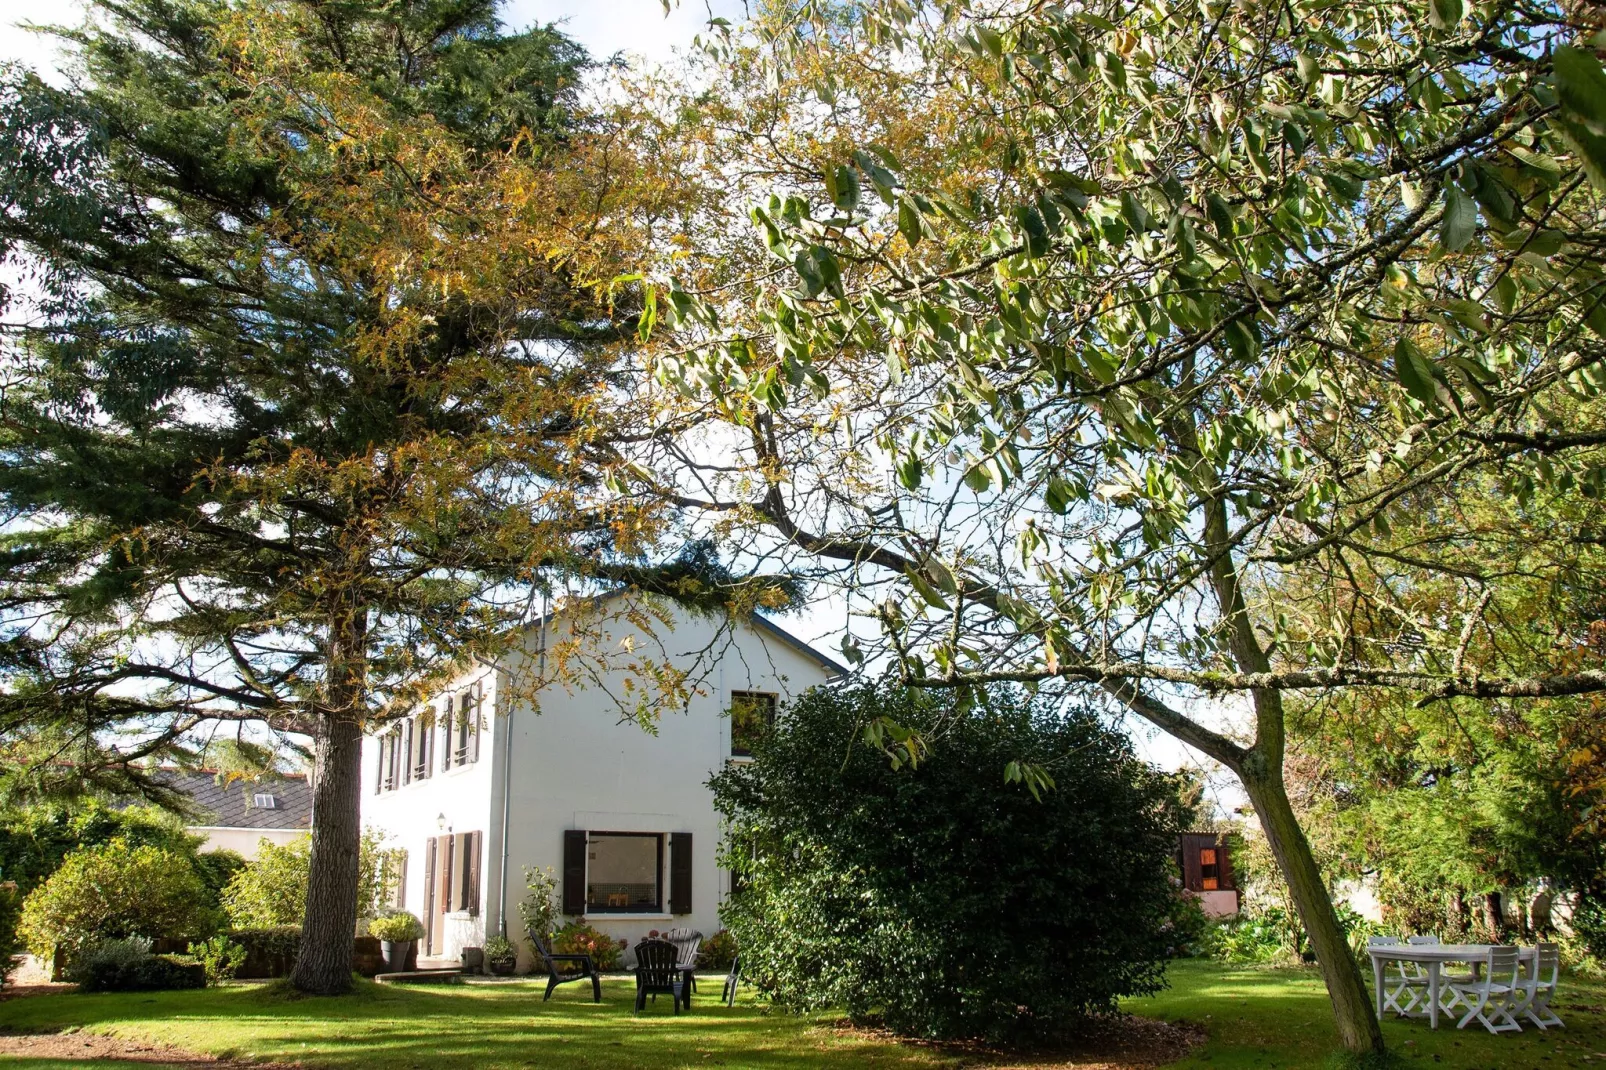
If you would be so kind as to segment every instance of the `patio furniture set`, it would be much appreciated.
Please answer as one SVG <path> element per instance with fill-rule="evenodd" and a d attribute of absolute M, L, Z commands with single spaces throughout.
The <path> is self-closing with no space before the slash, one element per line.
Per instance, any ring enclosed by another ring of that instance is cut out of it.
<path fill-rule="evenodd" d="M 659 993 L 673 996 L 675 1014 L 691 1007 L 691 996 L 696 990 L 695 966 L 703 937 L 699 931 L 675 928 L 658 937 L 650 937 L 635 945 L 636 1012 L 643 1010 L 649 995 L 655 1000 Z M 529 936 L 547 971 L 548 981 L 543 1001 L 549 1000 L 555 987 L 572 981 L 591 980 L 594 1002 L 601 1003 L 601 975 L 590 955 L 555 953 L 549 942 L 531 929 Z M 727 1006 L 733 1005 L 739 978 L 739 960 L 733 960 L 722 990 L 721 999 Z"/>
<path fill-rule="evenodd" d="M 1391 1011 L 1402 1017 L 1428 1018 L 1431 1028 L 1437 1028 L 1440 1014 L 1459 1015 L 1458 1029 L 1476 1020 L 1492 1033 L 1521 1031 L 1520 1017 L 1543 1029 L 1564 1024 L 1549 1006 L 1556 993 L 1559 970 L 1559 949 L 1554 943 L 1541 943 L 1534 947 L 1441 943 L 1437 936 L 1411 936 L 1405 941 L 1385 936 L 1370 937 L 1367 950 L 1373 965 L 1378 1015 Z M 1445 964 L 1465 964 L 1471 967 L 1467 973 L 1447 973 Z"/>

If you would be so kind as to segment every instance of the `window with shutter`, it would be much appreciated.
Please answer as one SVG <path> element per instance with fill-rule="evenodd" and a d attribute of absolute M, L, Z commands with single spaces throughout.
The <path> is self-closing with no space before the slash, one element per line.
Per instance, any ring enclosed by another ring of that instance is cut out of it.
<path fill-rule="evenodd" d="M 587 833 L 582 830 L 566 830 L 563 834 L 563 869 L 562 910 L 565 915 L 578 916 L 586 913 L 586 873 Z"/>
<path fill-rule="evenodd" d="M 670 879 L 669 912 L 674 915 L 692 913 L 693 839 L 692 833 L 674 833 L 669 838 L 669 859 Z"/>
<path fill-rule="evenodd" d="M 414 723 L 412 719 L 408 719 L 400 726 L 402 747 L 401 778 L 401 783 L 405 785 L 411 782 L 413 775 Z"/>
<path fill-rule="evenodd" d="M 448 697 L 441 703 L 440 722 L 440 741 L 441 769 L 444 773 L 452 767 L 454 723 L 452 698 Z"/>

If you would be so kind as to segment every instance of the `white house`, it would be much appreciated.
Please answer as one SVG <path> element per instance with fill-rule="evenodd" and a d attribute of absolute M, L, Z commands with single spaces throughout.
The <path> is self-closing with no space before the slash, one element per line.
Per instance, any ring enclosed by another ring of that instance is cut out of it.
<path fill-rule="evenodd" d="M 744 621 L 708 618 L 618 594 L 581 604 L 528 629 L 513 655 L 466 672 L 416 715 L 364 740 L 363 822 L 407 853 L 396 903 L 423 919 L 427 933 L 419 957 L 456 961 L 461 949 L 500 932 L 523 937 L 517 906 L 524 893 L 524 867 L 549 868 L 557 875 L 561 908 L 632 944 L 652 930 L 684 926 L 710 934 L 719 928 L 718 909 L 730 881 L 716 860 L 721 828 L 706 781 L 727 762 L 742 760 L 742 724 L 845 671 L 842 667 L 759 615 Z M 678 708 L 662 699 L 666 682 L 684 695 Z M 634 716 L 643 709 L 656 730 L 645 730 Z"/>
<path fill-rule="evenodd" d="M 162 777 L 168 785 L 187 794 L 201 814 L 186 830 L 205 838 L 201 851 L 232 850 L 250 860 L 256 856 L 263 840 L 281 847 L 311 832 L 312 794 L 306 776 L 291 774 L 253 780 L 228 780 L 211 771 L 163 770 Z"/>

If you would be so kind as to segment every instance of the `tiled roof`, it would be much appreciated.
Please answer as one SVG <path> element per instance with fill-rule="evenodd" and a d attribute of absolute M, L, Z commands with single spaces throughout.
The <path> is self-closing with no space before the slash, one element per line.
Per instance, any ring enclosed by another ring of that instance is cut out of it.
<path fill-rule="evenodd" d="M 225 785 L 216 774 L 204 771 L 189 773 L 171 770 L 162 774 L 173 786 L 191 797 L 204 813 L 195 821 L 195 825 L 247 829 L 311 829 L 312 793 L 306 776 L 293 775 L 261 780 L 233 780 Z"/>

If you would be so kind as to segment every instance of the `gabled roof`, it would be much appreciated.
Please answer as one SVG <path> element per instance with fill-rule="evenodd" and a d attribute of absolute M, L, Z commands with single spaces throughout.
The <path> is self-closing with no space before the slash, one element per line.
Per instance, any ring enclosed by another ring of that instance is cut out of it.
<path fill-rule="evenodd" d="M 173 786 L 188 795 L 203 812 L 193 824 L 197 827 L 254 829 L 310 829 L 312 822 L 312 791 L 305 775 L 287 775 L 271 779 L 253 780 L 234 780 L 225 785 L 215 773 L 205 771 L 191 772 L 164 770 L 160 775 Z"/>
<path fill-rule="evenodd" d="M 833 676 L 845 676 L 851 673 L 850 669 L 822 652 L 760 613 L 754 612 L 748 620 L 757 630 L 778 640 L 827 670 Z M 621 589 L 576 600 L 575 606 L 596 606 L 631 592 Z M 527 629 L 532 630 L 544 627 L 560 614 L 553 610 L 527 625 Z"/>

